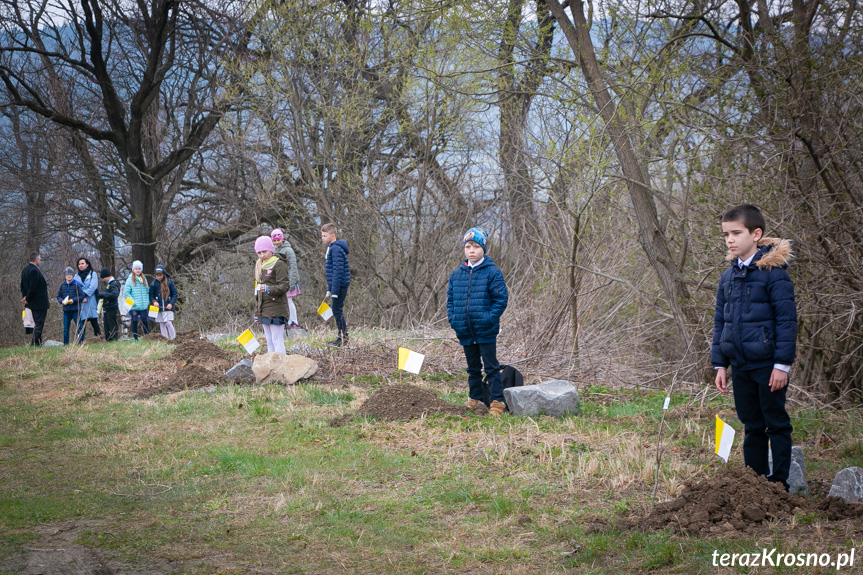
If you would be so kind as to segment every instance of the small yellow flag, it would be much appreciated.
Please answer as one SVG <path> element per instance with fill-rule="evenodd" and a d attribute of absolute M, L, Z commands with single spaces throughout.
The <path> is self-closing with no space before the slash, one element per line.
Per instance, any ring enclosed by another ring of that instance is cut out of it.
<path fill-rule="evenodd" d="M 246 349 L 247 353 L 251 353 L 260 347 L 259 343 L 252 332 L 247 328 L 237 339 L 242 346 Z"/>
<path fill-rule="evenodd" d="M 716 423 L 715 444 L 715 453 L 727 463 L 730 453 L 735 435 L 735 430 L 729 425 L 722 420 L 717 415 L 715 419 Z"/>
<path fill-rule="evenodd" d="M 134 305 L 135 302 L 133 298 L 129 297 L 128 297 L 124 300 L 126 304 L 130 306 L 130 307 Z"/>
<path fill-rule="evenodd" d="M 409 372 L 410 373 L 419 374 L 425 355 L 400 347 L 398 350 L 398 369 Z"/>
<path fill-rule="evenodd" d="M 332 309 L 325 303 L 327 302 L 322 302 L 317 311 L 320 316 L 326 321 L 330 319 L 333 315 Z"/>
<path fill-rule="evenodd" d="M 156 318 L 158 315 L 159 311 L 159 307 L 152 305 L 148 307 L 148 316 L 151 318 Z"/>
<path fill-rule="evenodd" d="M 22 319 L 25 319 L 26 317 L 26 310 L 22 310 Z"/>

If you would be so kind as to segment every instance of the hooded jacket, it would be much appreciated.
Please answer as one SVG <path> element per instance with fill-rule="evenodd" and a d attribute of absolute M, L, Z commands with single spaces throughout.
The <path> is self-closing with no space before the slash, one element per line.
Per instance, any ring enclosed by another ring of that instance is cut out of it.
<path fill-rule="evenodd" d="M 291 245 L 286 238 L 283 240 L 283 244 L 275 249 L 274 254 L 280 257 L 288 266 L 289 281 L 292 288 L 299 284 L 299 274 L 296 255 Z"/>
<path fill-rule="evenodd" d="M 496 266 L 489 256 L 485 255 L 483 260 L 478 266 L 471 268 L 466 260 L 450 275 L 447 291 L 447 312 L 449 323 L 455 331 L 461 345 L 468 345 L 476 343 L 495 343 L 499 330 L 499 321 L 508 304 L 508 293 L 502 272 Z"/>
<path fill-rule="evenodd" d="M 261 286 L 267 285 L 269 289 L 269 294 L 262 290 L 256 292 L 255 316 L 271 318 L 280 317 L 288 318 L 289 314 L 288 301 L 284 295 L 290 290 L 288 270 L 287 264 L 279 257 L 278 260 L 272 268 L 268 270 L 261 269 L 259 282 Z"/>
<path fill-rule="evenodd" d="M 731 367 L 743 370 L 755 369 L 779 364 L 792 365 L 796 356 L 797 318 L 794 289 L 786 267 L 792 256 L 790 240 L 763 237 L 757 244 L 758 250 L 749 265 L 741 269 L 738 265 L 736 257 L 731 254 L 726 258 L 732 261 L 731 267 L 722 274 L 718 288 L 714 319 L 714 331 L 711 350 L 711 363 L 716 367 Z"/>
<path fill-rule="evenodd" d="M 164 275 L 164 279 L 167 283 L 169 291 L 168 301 L 163 301 L 161 290 L 161 283 L 158 279 L 154 279 L 150 284 L 149 293 L 150 302 L 155 301 L 160 311 L 176 311 L 176 301 L 178 297 L 178 293 L 174 283 L 170 278 L 170 276 L 165 270 L 163 266 L 157 266 L 154 271 L 161 271 Z M 165 310 L 168 303 L 172 306 L 171 310 Z"/>
<path fill-rule="evenodd" d="M 344 240 L 335 240 L 328 248 L 325 265 L 327 284 L 327 289 L 333 294 L 339 294 L 341 287 L 350 285 L 350 268 L 348 258 L 348 243 Z"/>

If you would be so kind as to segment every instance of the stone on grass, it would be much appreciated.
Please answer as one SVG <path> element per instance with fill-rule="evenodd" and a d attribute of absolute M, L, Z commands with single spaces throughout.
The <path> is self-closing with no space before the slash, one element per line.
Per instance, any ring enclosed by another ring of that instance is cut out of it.
<path fill-rule="evenodd" d="M 309 334 L 305 329 L 299 328 L 295 328 L 291 329 L 286 327 L 285 332 L 285 339 L 288 340 L 298 339 L 299 338 L 304 337 Z"/>
<path fill-rule="evenodd" d="M 222 339 L 232 338 L 231 334 L 221 333 L 210 334 L 206 335 L 206 340 L 211 342 L 215 342 Z"/>
<path fill-rule="evenodd" d="M 300 355 L 287 355 L 272 353 L 265 353 L 255 357 L 252 367 L 258 384 L 279 383 L 287 385 L 291 385 L 302 379 L 313 376 L 318 371 L 318 365 L 316 361 Z"/>
<path fill-rule="evenodd" d="M 252 367 L 252 361 L 249 359 L 243 359 L 235 365 L 224 374 L 230 380 L 238 380 L 252 383 L 256 381 L 256 377 Z"/>
<path fill-rule="evenodd" d="M 794 460 L 792 460 L 789 471 L 789 475 L 787 480 L 789 493 L 794 495 L 807 496 L 809 492 L 808 484 L 805 477 L 805 473 L 798 462 Z"/>
<path fill-rule="evenodd" d="M 308 355 L 312 353 L 312 348 L 310 344 L 303 342 L 299 343 L 296 343 L 289 347 L 288 350 L 289 352 L 297 354 Z"/>
<path fill-rule="evenodd" d="M 576 387 L 570 382 L 563 380 L 551 380 L 540 384 L 508 388 L 504 390 L 505 401 L 512 415 L 526 415 L 530 416 L 543 414 L 553 416 L 560 416 L 573 413 L 580 413 L 579 399 Z"/>
<path fill-rule="evenodd" d="M 849 502 L 863 502 L 863 468 L 855 467 L 848 467 L 838 472 L 835 476 L 830 490 L 827 496 L 832 496 L 841 498 Z"/>
<path fill-rule="evenodd" d="M 59 341 L 49 339 L 49 340 L 44 341 L 42 344 L 43 347 L 48 347 L 63 346 L 63 343 Z"/>

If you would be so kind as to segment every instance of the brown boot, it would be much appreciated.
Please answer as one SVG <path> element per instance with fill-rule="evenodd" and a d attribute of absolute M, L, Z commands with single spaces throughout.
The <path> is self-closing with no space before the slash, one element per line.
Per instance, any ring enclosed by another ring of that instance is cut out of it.
<path fill-rule="evenodd" d="M 470 399 L 467 405 L 468 409 L 471 409 L 483 402 L 479 401 L 481 400 L 474 399 Z"/>
<path fill-rule="evenodd" d="M 492 401 L 489 407 L 489 413 L 494 417 L 500 417 L 504 412 L 506 408 L 505 403 L 497 401 Z"/>

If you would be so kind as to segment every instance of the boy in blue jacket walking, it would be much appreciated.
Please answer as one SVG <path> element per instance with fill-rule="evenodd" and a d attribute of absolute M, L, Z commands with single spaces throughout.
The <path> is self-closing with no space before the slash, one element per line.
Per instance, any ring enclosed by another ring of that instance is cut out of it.
<path fill-rule="evenodd" d="M 449 322 L 463 347 L 467 363 L 470 408 L 484 401 L 482 371 L 484 366 L 488 380 L 491 402 L 488 411 L 497 418 L 505 411 L 503 387 L 500 375 L 500 368 L 496 355 L 496 341 L 500 325 L 499 321 L 508 304 L 508 293 L 503 275 L 486 252 L 488 234 L 481 227 L 473 227 L 463 237 L 465 260 L 450 276 L 447 291 L 447 313 Z"/>
<path fill-rule="evenodd" d="M 325 299 L 332 297 L 332 310 L 338 330 L 338 338 L 327 343 L 337 347 L 348 345 L 348 337 L 346 321 L 343 312 L 343 308 L 350 283 L 350 269 L 348 257 L 349 250 L 347 242 L 337 238 L 337 226 L 332 223 L 326 223 L 321 228 L 321 235 L 322 243 L 327 247 L 325 259 L 325 269 L 327 284 L 327 291 Z"/>
<path fill-rule="evenodd" d="M 797 317 L 793 284 L 786 269 L 791 256 L 790 241 L 764 237 L 765 219 L 757 206 L 741 205 L 728 210 L 722 217 L 722 229 L 732 265 L 721 276 L 717 293 L 711 354 L 711 362 L 716 370 L 715 386 L 723 393 L 727 393 L 727 369 L 730 363 L 735 405 L 738 416 L 745 429 L 743 452 L 745 465 L 774 482 L 780 482 L 788 489 L 787 481 L 791 462 L 792 426 L 785 407 L 788 373 L 796 355 Z M 773 453 L 773 471 L 769 476 L 768 449 Z"/>

